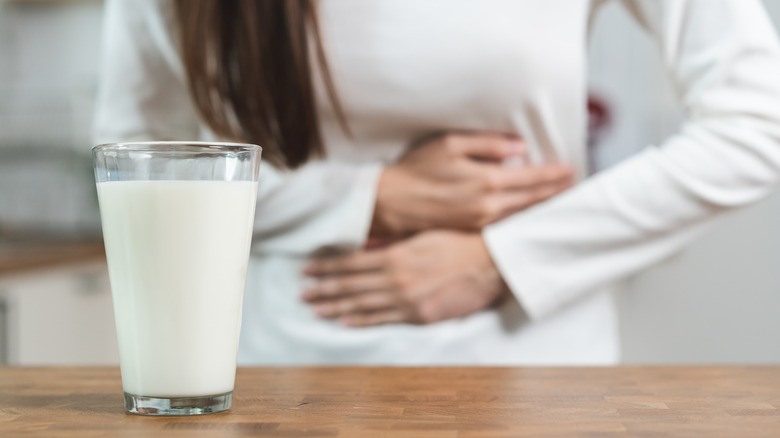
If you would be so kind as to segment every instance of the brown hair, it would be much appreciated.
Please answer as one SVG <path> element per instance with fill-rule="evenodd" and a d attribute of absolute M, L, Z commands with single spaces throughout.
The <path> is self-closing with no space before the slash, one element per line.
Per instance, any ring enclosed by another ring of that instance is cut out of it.
<path fill-rule="evenodd" d="M 341 125 L 346 130 L 345 118 L 328 70 L 318 26 L 316 6 L 313 0 L 175 0 L 175 13 L 180 32 L 182 56 L 192 98 L 201 117 L 217 135 L 235 140 L 256 143 L 264 146 L 264 157 L 278 166 L 298 167 L 311 158 L 325 155 L 317 116 L 310 55 L 313 48 L 322 72 L 322 79 Z"/>

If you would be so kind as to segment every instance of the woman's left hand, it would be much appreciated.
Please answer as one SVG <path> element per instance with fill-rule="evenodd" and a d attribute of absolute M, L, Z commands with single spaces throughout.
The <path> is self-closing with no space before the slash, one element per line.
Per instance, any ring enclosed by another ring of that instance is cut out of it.
<path fill-rule="evenodd" d="M 384 248 L 357 251 L 350 254 L 311 260 L 303 274 L 317 278 L 317 284 L 304 292 L 303 299 L 314 306 L 316 313 L 323 318 L 338 319 L 345 325 L 358 327 L 394 323 L 426 324 L 471 314 L 491 306 L 506 294 L 508 290 L 490 256 L 480 233 L 432 230 L 423 232 Z"/>

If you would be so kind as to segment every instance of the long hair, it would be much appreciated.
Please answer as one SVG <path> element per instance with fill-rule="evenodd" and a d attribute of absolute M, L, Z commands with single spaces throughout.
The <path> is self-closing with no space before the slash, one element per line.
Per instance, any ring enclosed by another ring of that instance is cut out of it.
<path fill-rule="evenodd" d="M 316 6 L 313 0 L 175 0 L 175 15 L 179 29 L 182 56 L 191 96 L 201 118 L 219 136 L 235 140 L 260 144 L 264 149 L 264 157 L 277 166 L 295 168 L 312 158 L 324 156 L 322 136 L 319 127 L 310 57 L 313 53 L 322 73 L 322 79 L 342 128 L 347 129 L 344 115 L 333 85 L 321 41 Z"/>

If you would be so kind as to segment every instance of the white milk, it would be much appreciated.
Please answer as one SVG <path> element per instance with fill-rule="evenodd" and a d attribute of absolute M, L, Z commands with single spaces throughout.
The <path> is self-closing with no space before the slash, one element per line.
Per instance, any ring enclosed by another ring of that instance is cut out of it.
<path fill-rule="evenodd" d="M 233 390 L 244 289 L 256 199 L 257 183 L 212 181 L 133 181 L 98 183 L 97 187 L 114 304 L 123 385 L 125 392 L 136 395 L 163 397 L 214 395 Z"/>

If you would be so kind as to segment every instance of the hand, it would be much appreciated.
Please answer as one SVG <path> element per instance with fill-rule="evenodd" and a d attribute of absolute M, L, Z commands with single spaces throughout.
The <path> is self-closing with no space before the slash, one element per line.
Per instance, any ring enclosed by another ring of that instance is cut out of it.
<path fill-rule="evenodd" d="M 547 199 L 572 185 L 573 170 L 568 166 L 554 164 L 538 166 L 505 167 L 503 160 L 523 156 L 524 150 L 522 142 L 515 137 L 495 134 L 461 134 L 438 136 L 414 148 L 396 164 L 386 168 L 380 177 L 371 236 L 401 236 L 428 229 L 445 228 L 476 231 L 488 224 Z"/>
<path fill-rule="evenodd" d="M 386 248 L 356 251 L 350 254 L 312 260 L 303 273 L 319 280 L 316 285 L 304 291 L 302 298 L 313 306 L 319 317 L 338 319 L 345 325 L 358 327 L 392 323 L 426 324 L 467 315 L 489 307 L 507 294 L 508 290 L 490 257 L 481 234 L 436 230 L 421 233 Z"/>

